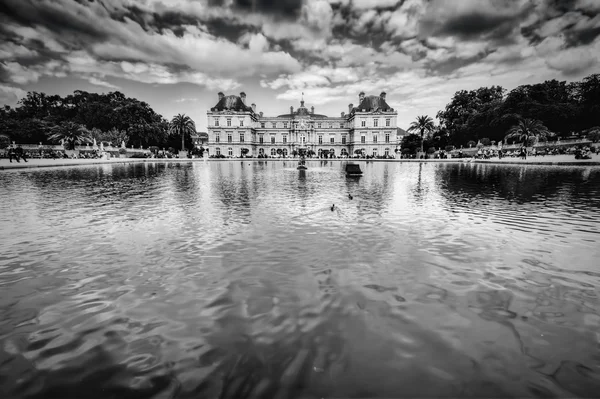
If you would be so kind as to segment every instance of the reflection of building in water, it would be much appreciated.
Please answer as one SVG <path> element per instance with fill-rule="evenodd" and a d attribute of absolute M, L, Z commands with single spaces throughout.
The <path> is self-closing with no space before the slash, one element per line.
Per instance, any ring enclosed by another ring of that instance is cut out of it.
<path fill-rule="evenodd" d="M 393 156 L 397 141 L 397 112 L 386 103 L 386 92 L 382 93 L 378 96 L 366 96 L 362 91 L 359 95 L 359 104 L 356 108 L 350 103 L 347 114 L 342 111 L 340 117 L 330 117 L 315 113 L 314 107 L 306 108 L 302 99 L 297 110 L 290 106 L 290 112 L 276 117 L 265 117 L 262 112 L 257 113 L 255 104 L 248 106 L 246 102 L 246 94 L 242 92 L 240 96 L 219 94 L 218 103 L 207 112 L 208 124 L 208 142 L 210 155 L 239 156 L 245 153 L 252 156 L 264 155 L 268 156 L 289 155 L 300 149 L 313 150 L 318 156 L 323 152 L 332 153 L 336 156 L 351 155 L 358 150 L 362 150 L 366 155 Z"/>

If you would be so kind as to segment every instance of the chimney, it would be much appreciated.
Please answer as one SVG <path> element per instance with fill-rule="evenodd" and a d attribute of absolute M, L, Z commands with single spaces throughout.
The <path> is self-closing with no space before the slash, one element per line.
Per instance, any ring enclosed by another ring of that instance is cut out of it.
<path fill-rule="evenodd" d="M 386 99 L 386 92 L 382 92 L 380 95 L 380 98 L 385 101 Z"/>
<path fill-rule="evenodd" d="M 252 110 L 255 114 L 256 110 L 256 104 L 252 103 L 254 104 L 251 104 Z"/>
<path fill-rule="evenodd" d="M 364 92 L 360 92 L 359 95 L 359 103 L 363 101 L 365 96 L 365 93 Z"/>
<path fill-rule="evenodd" d="M 219 101 L 223 99 L 224 95 L 222 92 L 219 92 L 218 95 Z"/>
<path fill-rule="evenodd" d="M 246 104 L 246 94 L 245 92 L 241 92 L 240 94 L 240 98 L 241 98 L 243 103 Z"/>
<path fill-rule="evenodd" d="M 290 114 L 293 114 L 293 106 L 290 106 Z"/>
<path fill-rule="evenodd" d="M 351 104 L 349 104 L 348 108 L 349 110 L 349 114 L 353 113 L 352 112 L 353 106 L 352 102 Z"/>
<path fill-rule="evenodd" d="M 311 106 L 311 114 L 314 114 L 314 106 Z"/>

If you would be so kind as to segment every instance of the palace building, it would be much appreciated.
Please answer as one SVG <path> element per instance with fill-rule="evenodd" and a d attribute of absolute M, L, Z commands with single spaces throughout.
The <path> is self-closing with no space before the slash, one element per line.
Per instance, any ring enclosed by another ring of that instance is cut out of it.
<path fill-rule="evenodd" d="M 274 117 L 264 116 L 262 112 L 256 112 L 256 104 L 246 105 L 246 94 L 242 92 L 239 96 L 218 93 L 218 103 L 207 112 L 208 124 L 208 147 L 211 155 L 223 155 L 229 157 L 237 157 L 244 155 L 256 157 L 260 155 L 271 156 L 288 156 L 301 149 L 314 151 L 317 156 L 327 152 L 337 157 L 361 152 L 366 155 L 382 156 L 388 155 L 393 157 L 396 146 L 397 122 L 397 112 L 386 103 L 386 92 L 382 93 L 378 96 L 365 96 L 364 92 L 360 92 L 357 107 L 349 104 L 348 113 L 342 112 L 339 117 L 330 117 L 315 113 L 314 107 L 306 108 L 302 98 L 299 109 L 290 108 L 288 113 Z"/>

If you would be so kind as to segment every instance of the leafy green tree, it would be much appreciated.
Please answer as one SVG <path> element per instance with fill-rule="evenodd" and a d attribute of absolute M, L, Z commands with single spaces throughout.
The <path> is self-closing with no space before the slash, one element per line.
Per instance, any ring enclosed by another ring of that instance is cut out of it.
<path fill-rule="evenodd" d="M 431 133 L 435 128 L 435 126 L 432 118 L 426 115 L 418 116 L 416 121 L 413 121 L 407 131 L 412 133 L 413 132 L 419 132 L 421 140 L 421 152 L 423 152 L 423 145 L 424 137 L 425 133 Z"/>
<path fill-rule="evenodd" d="M 505 90 L 499 86 L 493 86 L 491 87 L 484 87 L 470 91 L 462 90 L 455 93 L 450 103 L 446 105 L 445 109 L 438 112 L 437 116 L 443 129 L 447 131 L 451 142 L 457 145 L 465 143 L 470 140 L 479 138 L 478 134 L 488 134 L 491 129 L 498 129 L 492 126 L 492 124 L 498 116 L 498 111 L 502 101 Z"/>
<path fill-rule="evenodd" d="M 554 135 L 543 125 L 542 121 L 530 119 L 521 119 L 518 124 L 511 128 L 506 136 L 506 141 L 515 138 L 526 146 L 535 139 L 545 139 L 549 136 Z"/>
<path fill-rule="evenodd" d="M 181 136 L 181 143 L 182 151 L 186 150 L 185 149 L 185 143 L 184 141 L 186 136 L 191 139 L 191 135 L 196 132 L 195 124 L 193 120 L 188 116 L 184 114 L 177 114 L 171 121 L 169 125 L 169 129 L 170 133 L 174 135 Z"/>
<path fill-rule="evenodd" d="M 422 141 L 418 134 L 408 134 L 403 137 L 401 144 L 402 152 L 406 154 L 407 153 L 413 154 L 421 147 Z"/>
<path fill-rule="evenodd" d="M 587 130 L 586 131 L 586 138 L 590 140 L 595 143 L 599 142 L 600 140 L 600 126 L 596 126 Z"/>
<path fill-rule="evenodd" d="M 75 145 L 90 142 L 89 131 L 82 125 L 71 122 L 64 122 L 52 128 L 52 134 L 48 138 L 49 140 L 54 142 L 63 141 L 64 143 L 65 149 L 71 150 L 75 150 Z"/>

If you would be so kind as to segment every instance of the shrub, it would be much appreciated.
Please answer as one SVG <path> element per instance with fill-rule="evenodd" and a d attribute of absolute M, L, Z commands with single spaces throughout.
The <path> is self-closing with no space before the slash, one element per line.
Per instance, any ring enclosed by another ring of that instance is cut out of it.
<path fill-rule="evenodd" d="M 451 145 L 447 145 L 445 148 L 445 151 L 449 152 L 453 150 L 454 148 L 455 147 Z"/>
<path fill-rule="evenodd" d="M 127 154 L 127 150 L 125 148 L 121 148 L 118 150 L 119 154 Z"/>
<path fill-rule="evenodd" d="M 477 143 L 474 141 L 472 140 L 470 141 L 466 144 L 470 147 L 474 147 Z"/>
<path fill-rule="evenodd" d="M 133 153 L 128 157 L 133 158 L 145 158 L 147 157 L 146 153 L 140 152 L 137 152 Z"/>

